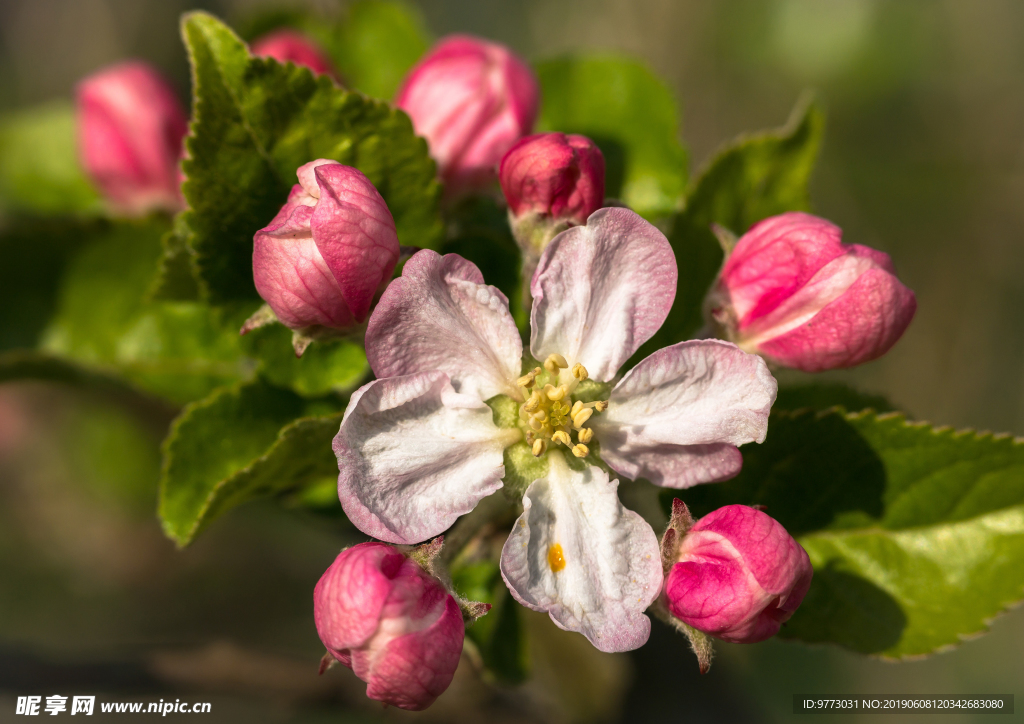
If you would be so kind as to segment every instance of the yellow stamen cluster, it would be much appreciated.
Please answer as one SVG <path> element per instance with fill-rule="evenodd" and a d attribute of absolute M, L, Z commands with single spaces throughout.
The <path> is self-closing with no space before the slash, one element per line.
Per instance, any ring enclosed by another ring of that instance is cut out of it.
<path fill-rule="evenodd" d="M 563 355 L 550 354 L 543 364 L 543 368 L 537 367 L 518 379 L 517 383 L 524 390 L 525 402 L 521 405 L 519 414 L 526 430 L 525 438 L 533 454 L 539 458 L 548 449 L 548 442 L 565 446 L 578 458 L 584 458 L 590 453 L 587 444 L 593 440 L 595 431 L 585 426 L 594 413 L 600 413 L 607 409 L 607 401 L 585 403 L 579 400 L 573 401 L 572 395 L 578 384 L 590 377 L 583 364 L 577 363 L 571 369 L 571 377 L 561 373 L 569 367 Z M 546 372 L 550 382 L 540 385 L 537 378 Z M 577 439 L 573 441 L 573 432 Z"/>

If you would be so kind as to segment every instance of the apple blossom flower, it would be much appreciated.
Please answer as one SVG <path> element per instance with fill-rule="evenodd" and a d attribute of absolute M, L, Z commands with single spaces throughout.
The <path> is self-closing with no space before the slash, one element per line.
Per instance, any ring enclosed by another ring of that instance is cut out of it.
<path fill-rule="evenodd" d="M 254 238 L 253 271 L 256 288 L 281 323 L 301 333 L 315 335 L 322 329 L 341 330 L 353 328 L 365 320 L 379 286 L 390 277 L 398 258 L 399 244 L 392 215 L 383 199 L 369 180 L 356 169 L 325 158 L 302 165 L 297 171 L 299 183 L 294 186 L 286 203 L 267 227 L 257 232 Z M 243 334 L 254 326 L 247 323 Z"/>
<path fill-rule="evenodd" d="M 736 445 L 763 440 L 777 385 L 762 359 L 716 339 L 685 342 L 654 352 L 609 389 L 620 367 L 662 325 L 674 300 L 677 272 L 672 249 L 662 233 L 629 209 L 607 208 L 556 237 L 544 251 L 532 282 L 531 357 L 544 363 L 522 374 L 522 343 L 503 294 L 485 282 L 476 266 L 459 256 L 424 250 L 413 256 L 383 294 L 368 324 L 366 354 L 377 379 L 353 393 L 333 446 L 339 462 L 339 498 L 348 517 L 362 532 L 392 543 L 414 543 L 437 535 L 503 485 L 505 455 L 534 455 L 545 470 L 524 490 L 523 511 L 502 551 L 501 572 L 513 595 L 527 607 L 547 611 L 559 627 L 583 633 L 601 651 L 623 651 L 643 644 L 651 626 L 643 612 L 659 594 L 663 577 L 657 538 L 647 522 L 618 502 L 616 481 L 589 461 L 592 454 L 620 474 L 678 488 L 732 477 L 743 463 Z M 517 410 L 500 427 L 489 404 Z"/>
<path fill-rule="evenodd" d="M 332 657 L 349 668 L 367 684 L 367 697 L 404 709 L 417 711 L 427 708 L 451 683 L 461 655 L 465 631 L 463 615 L 457 602 L 439 581 L 403 552 L 382 543 L 367 542 L 342 551 L 321 578 L 314 589 L 314 618 L 319 636 Z"/>
<path fill-rule="evenodd" d="M 155 209 L 177 211 L 185 205 L 179 188 L 183 177 L 179 166 L 188 123 L 186 114 L 174 92 L 156 70 L 144 62 L 132 61 L 109 67 L 82 80 L 76 88 L 78 142 L 81 161 L 87 174 L 117 213 L 140 215 Z"/>
<path fill-rule="evenodd" d="M 539 102 L 539 86 L 529 66 L 504 46 L 466 35 L 454 35 L 443 39 L 412 69 L 396 96 L 395 104 L 409 114 L 416 133 L 426 138 L 449 197 L 493 183 L 500 159 L 517 139 L 530 132 L 536 118 Z"/>
<path fill-rule="evenodd" d="M 584 224 L 589 215 L 603 206 L 605 167 L 603 154 L 594 142 L 584 136 L 559 133 L 543 133 L 520 139 L 502 158 L 499 171 L 499 180 L 508 205 L 511 224 L 515 237 L 525 252 L 537 255 L 556 234 L 570 226 Z"/>
<path fill-rule="evenodd" d="M 876 359 L 886 353 L 904 333 L 916 312 L 915 294 L 898 280 L 889 256 L 866 246 L 842 244 L 840 229 L 826 220 L 804 213 L 792 212 L 762 220 L 741 237 L 727 258 L 706 305 L 712 318 L 724 328 L 726 337 L 745 350 L 759 353 L 775 364 L 811 372 L 848 367 Z"/>
<path fill-rule="evenodd" d="M 757 509 L 742 505 L 729 505 L 709 513 L 694 524 L 681 537 L 665 582 L 664 599 L 670 613 L 693 628 L 729 642 L 754 643 L 773 637 L 798 608 L 809 588 L 813 572 L 807 553 L 777 521 Z"/>
<path fill-rule="evenodd" d="M 337 77 L 332 64 L 324 52 L 308 37 L 296 31 L 288 29 L 282 29 L 268 33 L 253 41 L 251 45 L 251 51 L 254 56 L 270 57 L 283 64 L 288 62 L 307 67 L 315 73 Z"/>

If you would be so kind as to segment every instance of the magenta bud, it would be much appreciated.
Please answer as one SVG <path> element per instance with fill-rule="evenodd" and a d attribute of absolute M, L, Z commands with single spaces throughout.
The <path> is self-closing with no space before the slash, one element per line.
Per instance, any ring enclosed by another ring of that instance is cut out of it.
<path fill-rule="evenodd" d="M 367 683 L 367 697 L 407 710 L 423 710 L 450 686 L 461 655 L 465 630 L 463 617 L 458 604 L 438 579 L 430 575 L 416 562 L 393 546 L 368 541 L 341 552 L 316 585 L 314 592 L 314 618 L 318 633 L 328 652 Z"/>
<path fill-rule="evenodd" d="M 450 197 L 493 183 L 500 160 L 513 143 L 531 130 L 536 117 L 539 101 L 539 85 L 529 67 L 504 46 L 468 36 L 456 35 L 443 39 L 417 64 L 406 78 L 396 97 L 396 105 L 408 113 L 417 134 L 425 137 Z"/>
<path fill-rule="evenodd" d="M 163 78 L 147 64 L 135 61 L 107 68 L 82 80 L 76 87 L 79 152 L 84 169 L 114 210 L 122 214 L 139 215 L 155 209 L 177 211 L 184 206 L 180 190 L 182 177 L 179 165 L 184 137 L 187 132 L 187 116 L 174 92 Z"/>
<path fill-rule="evenodd" d="M 316 73 L 325 74 L 337 78 L 331 62 L 321 48 L 309 38 L 295 30 L 281 29 L 264 35 L 252 42 L 251 51 L 254 56 L 273 58 L 281 63 L 291 62 L 297 65 L 304 66 Z"/>
<path fill-rule="evenodd" d="M 800 605 L 810 585 L 813 570 L 806 552 L 776 520 L 754 508 L 742 505 L 729 505 L 714 511 L 697 521 L 680 541 L 676 558 L 667 575 L 663 596 L 671 614 L 696 629 L 726 641 L 738 643 L 755 643 L 774 636 Z"/>
<path fill-rule="evenodd" d="M 526 214 L 538 214 L 555 221 L 564 221 L 574 225 L 585 224 L 588 216 L 603 206 L 605 168 L 604 157 L 600 150 L 588 137 L 555 132 L 534 135 L 522 139 L 515 143 L 502 159 L 499 174 L 502 189 L 513 217 L 520 217 Z"/>
<path fill-rule="evenodd" d="M 254 237 L 253 272 L 257 290 L 283 324 L 295 330 L 323 327 L 338 330 L 350 329 L 366 319 L 378 287 L 390 277 L 398 258 L 399 244 L 392 216 L 384 200 L 370 181 L 358 170 L 331 160 L 319 159 L 297 169 L 298 184 L 294 186 L 285 205 L 267 227 L 257 232 Z"/>
<path fill-rule="evenodd" d="M 780 365 L 811 372 L 854 366 L 881 357 L 900 339 L 916 312 L 916 295 L 898 280 L 889 256 L 866 246 L 842 244 L 840 229 L 826 220 L 804 213 L 792 212 L 762 220 L 739 239 L 725 263 L 709 301 L 710 315 L 725 328 L 727 337 L 749 352 L 755 352 Z"/>

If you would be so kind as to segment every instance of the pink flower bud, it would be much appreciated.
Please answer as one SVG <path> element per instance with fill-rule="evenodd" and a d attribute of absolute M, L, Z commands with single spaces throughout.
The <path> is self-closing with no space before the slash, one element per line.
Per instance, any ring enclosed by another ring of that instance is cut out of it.
<path fill-rule="evenodd" d="M 251 51 L 254 56 L 269 57 L 281 63 L 291 62 L 297 65 L 304 66 L 316 73 L 337 77 L 332 64 L 324 52 L 309 38 L 294 30 L 282 29 L 264 35 L 252 42 Z"/>
<path fill-rule="evenodd" d="M 383 199 L 369 180 L 358 170 L 331 160 L 319 159 L 297 169 L 298 184 L 294 186 L 285 205 L 267 227 L 257 232 L 254 237 L 253 272 L 257 290 L 283 324 L 297 331 L 317 326 L 346 330 L 364 321 L 380 284 L 390 278 L 399 254 L 399 244 L 392 215 Z"/>
<path fill-rule="evenodd" d="M 726 328 L 729 338 L 747 351 L 759 353 L 779 365 L 814 372 L 857 365 L 880 357 L 894 345 L 911 322 L 917 307 L 914 293 L 899 281 L 888 255 L 864 246 L 842 244 L 840 229 L 828 221 L 808 214 L 793 212 L 765 219 L 750 229 L 737 243 L 726 261 L 709 301 L 711 316 Z"/>
<path fill-rule="evenodd" d="M 557 221 L 567 221 L 575 225 L 584 225 L 590 214 L 602 207 L 604 200 L 604 183 L 605 167 L 603 154 L 590 139 L 579 135 L 568 135 L 556 132 L 540 134 L 521 139 L 506 153 L 501 162 L 499 176 L 502 188 L 510 210 L 516 218 L 529 213 L 539 214 Z"/>
<path fill-rule="evenodd" d="M 782 623 L 789 619 L 801 603 L 810 585 L 813 570 L 806 552 L 777 521 L 754 508 L 742 505 L 730 505 L 711 512 L 692 526 L 680 542 L 676 559 L 668 573 L 663 594 L 670 613 L 694 628 L 726 641 L 741 643 L 754 643 L 769 638 L 778 632 Z"/>
<path fill-rule="evenodd" d="M 396 105 L 408 113 L 417 134 L 425 137 L 450 196 L 487 185 L 493 181 L 499 161 L 516 140 L 530 132 L 536 117 L 539 99 L 539 88 L 533 73 L 525 63 L 503 46 L 468 36 L 450 36 L 437 44 L 407 76 L 397 96 Z"/>
<path fill-rule="evenodd" d="M 329 653 L 367 683 L 367 697 L 404 709 L 419 710 L 427 708 L 451 683 L 461 655 L 465 629 L 459 605 L 439 581 L 393 546 L 368 541 L 343 551 L 320 579 L 314 590 L 314 618 L 318 633 Z"/>
<path fill-rule="evenodd" d="M 86 172 L 113 207 L 121 213 L 137 215 L 155 209 L 177 210 L 184 206 L 179 186 L 182 179 L 179 164 L 182 154 L 182 142 L 187 130 L 187 116 L 173 91 L 154 69 L 141 62 L 128 62 L 108 68 L 84 79 L 77 86 L 77 120 L 80 157 Z"/>

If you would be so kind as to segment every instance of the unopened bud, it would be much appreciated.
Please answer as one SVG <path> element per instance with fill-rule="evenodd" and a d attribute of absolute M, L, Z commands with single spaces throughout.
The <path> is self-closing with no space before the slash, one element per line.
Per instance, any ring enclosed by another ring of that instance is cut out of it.
<path fill-rule="evenodd" d="M 842 244 L 840 228 L 823 219 L 804 213 L 792 212 L 762 220 L 740 238 L 728 257 L 705 305 L 709 321 L 717 324 L 725 336 L 746 351 L 754 352 L 779 365 L 811 372 L 854 366 L 881 357 L 895 344 L 911 322 L 916 310 L 916 295 L 899 281 L 888 255 L 864 246 Z"/>
<path fill-rule="evenodd" d="M 673 540 L 667 533 L 663 546 L 669 541 L 675 552 L 667 576 L 663 593 L 664 601 L 671 614 L 693 628 L 723 640 L 739 643 L 753 643 L 772 637 L 799 606 L 810 585 L 812 569 L 807 553 L 788 533 L 782 525 L 764 513 L 744 505 L 729 505 L 706 515 L 686 530 L 685 524 Z"/>
<path fill-rule="evenodd" d="M 321 48 L 308 37 L 294 30 L 282 29 L 267 34 L 255 40 L 251 45 L 252 55 L 272 58 L 281 63 L 292 63 L 306 67 L 318 74 L 326 74 L 337 79 L 337 75 L 331 62 Z"/>

